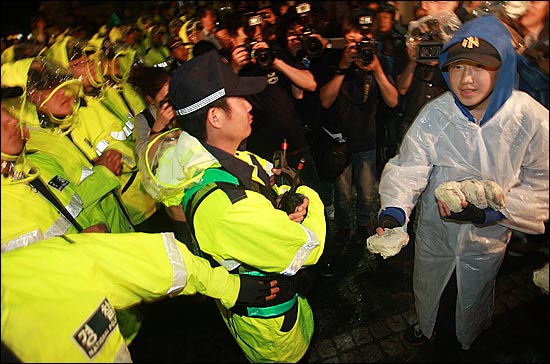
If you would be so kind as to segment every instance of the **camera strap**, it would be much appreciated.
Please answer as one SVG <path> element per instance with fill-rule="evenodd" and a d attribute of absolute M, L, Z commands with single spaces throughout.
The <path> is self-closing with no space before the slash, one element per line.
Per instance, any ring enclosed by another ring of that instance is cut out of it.
<path fill-rule="evenodd" d="M 371 72 L 367 72 L 363 70 L 355 70 L 349 73 L 349 77 L 346 77 L 341 87 L 341 91 L 344 96 L 351 104 L 356 105 L 360 105 L 366 102 L 370 95 L 373 88 L 374 82 L 374 78 Z"/>

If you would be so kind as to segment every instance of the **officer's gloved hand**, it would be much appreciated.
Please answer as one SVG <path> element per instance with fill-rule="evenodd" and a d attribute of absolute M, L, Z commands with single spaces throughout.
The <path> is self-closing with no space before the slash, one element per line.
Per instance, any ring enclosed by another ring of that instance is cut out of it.
<path fill-rule="evenodd" d="M 240 289 L 235 306 L 243 306 L 247 307 L 254 306 L 265 306 L 266 298 L 272 294 L 271 289 L 276 287 L 271 287 L 272 278 L 265 276 L 257 276 L 246 274 L 239 274 L 240 282 Z"/>
<path fill-rule="evenodd" d="M 277 286 L 280 290 L 275 298 L 275 299 L 269 301 L 270 306 L 279 304 L 287 301 L 293 298 L 297 292 L 298 286 L 296 276 L 290 276 L 277 275 L 269 277 L 277 281 Z"/>
<path fill-rule="evenodd" d="M 317 274 L 316 271 L 310 268 L 302 268 L 294 276 L 279 275 L 271 276 L 271 278 L 277 280 L 277 286 L 280 290 L 274 300 L 269 301 L 270 306 L 285 302 L 293 298 L 297 293 L 302 296 L 306 296 L 314 289 Z"/>
<path fill-rule="evenodd" d="M 471 222 L 475 224 L 483 224 L 485 221 L 486 215 L 484 210 L 477 208 L 474 204 L 468 203 L 461 212 L 457 213 L 452 212 L 448 217 L 450 220 Z"/>

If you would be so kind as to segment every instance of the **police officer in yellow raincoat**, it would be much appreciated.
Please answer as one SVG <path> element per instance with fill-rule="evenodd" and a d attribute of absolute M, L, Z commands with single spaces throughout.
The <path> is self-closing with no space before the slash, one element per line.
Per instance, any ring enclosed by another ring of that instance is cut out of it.
<path fill-rule="evenodd" d="M 117 153 L 116 158 L 122 160 L 122 169 L 118 171 L 113 171 L 119 178 L 121 185 L 121 196 L 130 217 L 137 231 L 156 232 L 145 222 L 158 211 L 160 206 L 153 201 L 141 187 L 141 174 L 137 169 L 137 164 L 135 152 L 135 142 L 133 138 L 134 118 L 134 113 L 143 110 L 145 104 L 133 92 L 131 98 L 129 92 L 119 92 L 119 86 L 114 87 L 106 82 L 105 74 L 110 72 L 109 63 L 104 53 L 98 47 L 84 40 L 67 37 L 52 45 L 48 50 L 47 55 L 59 62 L 72 72 L 74 76 L 82 80 L 84 92 L 84 104 L 80 108 L 78 114 L 81 124 L 74 132 L 75 136 L 75 143 L 80 143 L 79 147 L 92 159 L 110 150 L 110 153 Z M 133 59 L 130 55 L 122 57 L 122 53 L 116 59 Z M 127 65 L 125 73 L 129 72 L 131 66 Z M 132 89 L 129 87 L 122 88 L 127 91 Z M 122 94 L 129 96 L 123 99 Z M 123 66 L 129 62 L 122 62 Z M 143 228 L 137 225 L 144 224 Z"/>
<path fill-rule="evenodd" d="M 108 232 L 107 220 L 97 202 L 91 202 L 86 194 L 86 188 L 82 189 L 80 185 L 74 185 L 66 179 L 63 169 L 55 159 L 44 153 L 38 152 L 24 153 L 25 140 L 30 137 L 29 132 L 9 110 L 17 109 L 8 103 L 24 91 L 20 88 L 2 88 L 2 107 L 1 111 L 2 137 L 2 196 L 1 243 L 3 252 L 31 244 L 37 241 L 67 233 L 88 232 Z M 112 188 L 118 188 L 117 183 Z M 88 203 L 85 207 L 83 200 Z"/>
<path fill-rule="evenodd" d="M 259 305 L 275 298 L 280 292 L 276 282 L 266 277 L 241 277 L 229 274 L 223 267 L 211 268 L 207 261 L 194 255 L 170 233 L 156 234 L 134 233 L 112 234 L 88 234 L 67 235 L 42 241 L 23 248 L 12 250 L 1 255 L 1 319 L 2 343 L 22 362 L 132 362 L 126 342 L 121 334 L 115 311 L 162 298 L 200 293 L 217 299 L 228 309 L 238 305 Z"/>
<path fill-rule="evenodd" d="M 129 219 L 124 213 L 124 207 L 117 191 L 122 186 L 116 174 L 120 172 L 120 162 L 110 159 L 108 152 L 98 157 L 92 145 L 101 143 L 108 131 L 104 131 L 91 140 L 82 136 L 89 127 L 98 129 L 97 124 L 100 116 L 89 113 L 94 118 L 85 123 L 77 116 L 80 104 L 81 83 L 59 65 L 43 57 L 37 57 L 17 61 L 2 67 L 2 86 L 21 86 L 25 89 L 17 115 L 29 128 L 31 137 L 26 146 L 28 151 L 38 151 L 51 156 L 62 165 L 65 178 L 73 185 L 81 185 L 84 205 L 99 203 L 107 218 L 107 223 L 111 232 L 131 232 L 133 228 Z"/>
<path fill-rule="evenodd" d="M 237 77 L 214 49 L 183 64 L 172 76 L 169 95 L 184 130 L 177 138 L 174 131 L 159 136 L 150 143 L 146 157 L 140 159 L 150 173 L 143 181 L 149 192 L 168 206 L 182 205 L 190 228 L 196 240 L 198 253 L 211 259 L 212 264 L 224 266 L 228 271 L 256 275 L 278 273 L 282 279 L 296 278 L 296 286 L 301 287 L 298 278 L 309 271 L 307 267 L 315 264 L 323 252 L 326 228 L 324 216 L 324 207 L 317 193 L 303 184 L 296 191 L 304 197 L 300 204 L 288 213 L 276 208 L 279 195 L 289 187 L 272 185 L 273 172 L 271 163 L 246 151 L 237 151 L 238 147 L 251 131 L 251 106 L 243 96 L 259 92 L 267 86 L 265 77 Z M 309 346 L 314 328 L 313 312 L 305 296 L 300 293 L 285 301 L 259 308 L 248 308 L 244 310 L 230 310 L 218 304 L 222 318 L 247 358 L 252 362 L 297 362 L 303 357 Z"/>

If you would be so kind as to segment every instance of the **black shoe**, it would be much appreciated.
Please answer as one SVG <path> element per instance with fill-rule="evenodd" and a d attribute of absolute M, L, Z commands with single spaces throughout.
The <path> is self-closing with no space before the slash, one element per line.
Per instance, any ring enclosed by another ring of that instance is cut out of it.
<path fill-rule="evenodd" d="M 404 333 L 404 338 L 406 342 L 410 345 L 415 346 L 419 346 L 423 345 L 428 342 L 432 341 L 433 337 L 429 338 L 424 335 L 420 329 L 418 324 L 413 324 L 415 325 L 408 326 Z"/>
<path fill-rule="evenodd" d="M 320 272 L 323 277 L 328 278 L 333 277 L 337 274 L 336 273 L 335 267 L 333 263 L 325 263 L 320 266 Z"/>

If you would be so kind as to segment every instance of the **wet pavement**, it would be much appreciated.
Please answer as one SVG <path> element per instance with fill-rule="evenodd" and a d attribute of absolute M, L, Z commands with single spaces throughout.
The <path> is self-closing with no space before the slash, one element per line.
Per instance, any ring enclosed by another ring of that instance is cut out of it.
<path fill-rule="evenodd" d="M 412 279 L 414 242 L 412 240 L 398 255 L 385 259 L 365 253 L 363 244 L 349 243 L 337 258 L 337 275 L 330 278 L 319 277 L 309 300 L 315 314 L 315 332 L 308 352 L 301 362 L 316 363 L 415 363 L 449 362 L 548 363 L 548 299 L 532 281 L 533 270 L 542 266 L 548 259 L 548 250 L 519 257 L 506 256 L 496 281 L 496 298 L 493 324 L 476 341 L 468 351 L 446 352 L 444 357 L 435 355 L 433 344 L 429 343 L 419 347 L 409 346 L 402 337 L 407 325 L 415 321 Z M 223 322 L 213 301 L 204 296 L 174 298 L 141 306 L 145 316 L 142 328 L 130 348 L 134 362 L 225 363 L 243 363 L 247 362 Z"/>

